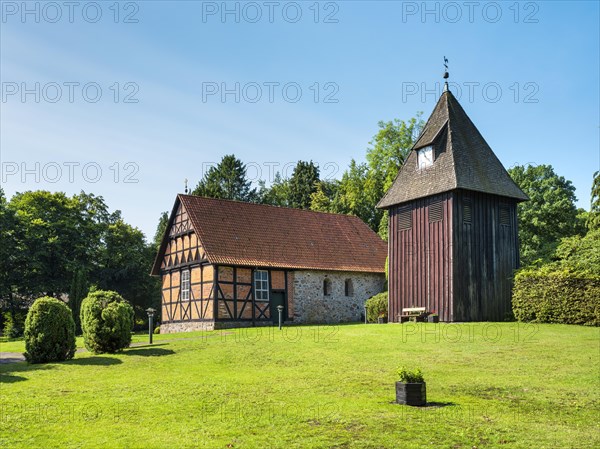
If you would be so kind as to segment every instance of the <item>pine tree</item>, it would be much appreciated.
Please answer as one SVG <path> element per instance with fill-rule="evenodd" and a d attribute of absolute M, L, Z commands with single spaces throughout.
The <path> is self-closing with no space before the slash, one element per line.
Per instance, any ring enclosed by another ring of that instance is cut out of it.
<path fill-rule="evenodd" d="M 251 182 L 247 180 L 246 171 L 246 166 L 232 154 L 224 156 L 219 164 L 215 167 L 211 167 L 198 184 L 192 193 L 194 195 L 216 198 L 251 202 L 256 200 L 256 190 L 251 188 Z"/>
<path fill-rule="evenodd" d="M 319 180 L 319 168 L 312 162 L 299 161 L 296 166 L 289 182 L 289 203 L 292 208 L 309 209 L 311 205 L 311 195 L 316 191 Z"/>

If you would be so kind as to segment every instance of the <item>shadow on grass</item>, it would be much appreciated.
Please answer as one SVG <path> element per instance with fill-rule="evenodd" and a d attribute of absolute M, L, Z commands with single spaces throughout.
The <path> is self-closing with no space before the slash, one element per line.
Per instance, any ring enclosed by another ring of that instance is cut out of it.
<path fill-rule="evenodd" d="M 144 343 L 133 343 L 129 346 L 130 347 L 125 349 L 125 351 L 133 349 L 144 348 L 153 348 L 157 347 L 166 346 L 169 344 L 167 343 L 156 343 L 152 344 Z"/>
<path fill-rule="evenodd" d="M 453 402 L 427 402 L 425 406 L 426 407 L 430 407 L 439 408 L 451 406 L 455 406 L 459 405 Z"/>
<path fill-rule="evenodd" d="M 122 352 L 123 355 L 132 355 L 148 357 L 154 357 L 171 355 L 175 354 L 175 351 L 168 349 L 166 349 L 155 347 L 157 345 L 154 345 L 141 348 L 138 347 L 134 349 L 129 349 Z"/>
<path fill-rule="evenodd" d="M 5 383 L 13 383 L 28 380 L 27 378 L 21 376 L 17 376 L 9 374 L 4 374 L 0 373 L 0 384 Z"/>
<path fill-rule="evenodd" d="M 17 374 L 26 373 L 43 370 L 54 369 L 54 364 L 31 364 L 24 362 L 17 362 L 19 363 L 4 364 L 0 364 L 0 383 L 13 383 L 28 380 L 30 378 L 16 375 Z"/>
<path fill-rule="evenodd" d="M 411 406 L 416 409 L 437 408 L 449 407 L 456 406 L 461 406 L 459 404 L 452 402 L 434 402 L 436 401 L 430 402 L 428 401 L 425 405 L 421 406 Z M 398 404 L 395 400 L 394 401 L 390 401 L 390 404 Z"/>
<path fill-rule="evenodd" d="M 69 365 L 92 366 L 104 366 L 115 365 L 123 363 L 120 359 L 116 358 L 99 356 L 94 356 L 90 357 L 80 358 L 69 360 L 62 363 Z"/>

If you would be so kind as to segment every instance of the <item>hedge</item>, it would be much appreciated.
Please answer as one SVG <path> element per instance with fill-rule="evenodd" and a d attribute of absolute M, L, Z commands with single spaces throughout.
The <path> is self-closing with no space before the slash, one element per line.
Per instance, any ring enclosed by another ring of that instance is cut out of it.
<path fill-rule="evenodd" d="M 85 347 L 92 353 L 115 353 L 129 346 L 131 342 L 131 333 L 134 323 L 134 308 L 116 292 L 110 291 L 97 290 L 89 294 L 81 303 L 80 315 Z"/>
<path fill-rule="evenodd" d="M 377 322 L 378 318 L 382 315 L 387 321 L 388 313 L 388 292 L 383 292 L 370 298 L 366 302 L 367 314 L 367 318 L 368 322 Z"/>
<path fill-rule="evenodd" d="M 600 276 L 589 273 L 575 272 L 568 270 L 549 267 L 543 267 L 538 269 L 529 269 L 518 272 L 515 278 L 512 303 L 514 316 L 517 320 L 544 323 L 556 323 L 600 326 Z"/>
<path fill-rule="evenodd" d="M 25 329 L 24 334 L 26 351 L 24 355 L 29 363 L 41 363 L 62 361 L 73 358 L 76 350 L 75 325 L 70 308 L 63 302 L 55 298 L 43 297 L 36 300 L 29 310 L 25 322 Z"/>

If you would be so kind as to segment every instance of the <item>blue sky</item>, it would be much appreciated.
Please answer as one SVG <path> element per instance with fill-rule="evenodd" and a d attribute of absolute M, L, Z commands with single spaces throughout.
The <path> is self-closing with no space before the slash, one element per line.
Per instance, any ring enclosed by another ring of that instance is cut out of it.
<path fill-rule="evenodd" d="M 269 180 L 275 170 L 289 171 L 297 159 L 317 161 L 326 177 L 339 177 L 352 158 L 361 161 L 379 120 L 408 119 L 423 110 L 425 119 L 434 107 L 442 85 L 443 55 L 450 60 L 451 89 L 507 169 L 516 164 L 550 164 L 575 185 L 580 207 L 588 209 L 592 174 L 600 168 L 599 115 L 600 15 L 598 2 L 462 2 L 228 2 L 225 16 L 222 2 L 164 1 L 120 2 L 81 2 L 72 10 L 63 2 L 28 2 L 25 16 L 21 2 L 2 2 L 0 72 L 2 83 L 0 154 L 2 165 L 2 186 L 9 197 L 17 191 L 40 189 L 76 193 L 82 190 L 103 196 L 112 210 L 121 209 L 126 220 L 152 237 L 161 211 L 169 210 L 186 177 L 195 185 L 208 165 L 219 161 L 223 155 L 234 153 L 249 165 L 249 176 Z"/>

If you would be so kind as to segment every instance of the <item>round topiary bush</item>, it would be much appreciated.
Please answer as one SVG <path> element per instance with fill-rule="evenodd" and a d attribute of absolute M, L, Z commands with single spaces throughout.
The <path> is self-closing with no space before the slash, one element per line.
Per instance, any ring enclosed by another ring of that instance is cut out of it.
<path fill-rule="evenodd" d="M 85 347 L 92 353 L 115 353 L 129 346 L 131 342 L 131 333 L 134 323 L 134 308 L 116 292 L 98 290 L 91 293 L 82 301 L 80 315 Z"/>
<path fill-rule="evenodd" d="M 76 349 L 75 332 L 75 325 L 70 308 L 63 302 L 57 299 L 49 297 L 43 297 L 36 300 L 29 310 L 25 322 L 24 334 L 26 351 L 24 355 L 29 363 L 41 363 L 67 360 L 73 358 Z"/>

